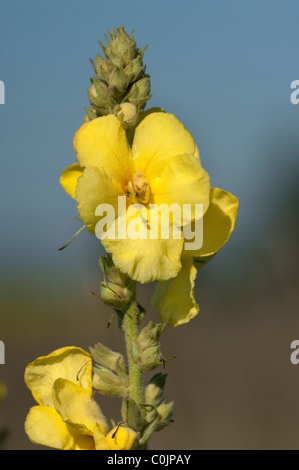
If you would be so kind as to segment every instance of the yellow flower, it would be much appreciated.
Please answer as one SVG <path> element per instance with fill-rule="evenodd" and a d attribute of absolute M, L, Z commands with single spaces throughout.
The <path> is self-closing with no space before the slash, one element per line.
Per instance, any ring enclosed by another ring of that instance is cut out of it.
<path fill-rule="evenodd" d="M 225 245 L 234 229 L 238 210 L 238 199 L 232 194 L 217 188 L 211 188 L 211 199 L 209 207 L 203 218 L 203 246 L 198 250 L 184 250 L 182 256 L 182 269 L 176 278 L 163 282 L 158 283 L 152 301 L 153 305 L 158 312 L 162 322 L 174 326 L 182 325 L 188 322 L 197 315 L 199 311 L 199 307 L 195 300 L 194 285 L 198 268 L 204 265 Z"/>
<path fill-rule="evenodd" d="M 135 444 L 137 436 L 136 432 L 130 428 L 126 427 L 120 426 L 114 428 L 109 432 L 105 438 L 103 438 L 103 434 L 100 432 L 95 432 L 95 440 L 96 450 L 129 450 L 133 448 Z"/>
<path fill-rule="evenodd" d="M 64 347 L 53 352 L 47 356 L 39 358 L 27 366 L 25 373 L 25 381 L 38 405 L 31 408 L 27 416 L 25 424 L 25 431 L 32 442 L 57 449 L 68 450 L 90 450 L 95 449 L 94 432 L 101 433 L 104 438 L 109 430 L 107 422 L 96 402 L 92 398 L 92 389 L 91 385 L 92 371 L 91 357 L 86 351 L 76 347 Z"/>
<path fill-rule="evenodd" d="M 169 208 L 173 203 L 183 209 L 184 204 L 190 204 L 192 209 L 184 224 L 196 221 L 195 204 L 203 204 L 203 214 L 207 211 L 210 201 L 210 178 L 206 171 L 202 168 L 197 148 L 192 137 L 178 120 L 173 115 L 160 112 L 156 112 L 146 116 L 136 128 L 132 145 L 129 145 L 124 128 L 118 118 L 113 115 L 104 116 L 83 124 L 74 136 L 74 146 L 79 164 L 70 165 L 62 174 L 60 181 L 67 193 L 77 200 L 80 217 L 91 233 L 95 233 L 95 227 L 101 216 L 96 216 L 96 208 L 101 204 L 110 204 L 114 208 L 116 220 L 120 217 L 118 211 L 119 196 L 125 196 L 127 213 L 133 204 L 139 203 L 145 206 L 145 214 L 147 222 L 155 217 L 152 206 L 166 204 Z M 116 266 L 135 280 L 144 283 L 156 280 L 167 280 L 176 276 L 182 268 L 181 257 L 183 246 L 183 236 L 177 238 L 172 234 L 165 240 L 160 233 L 157 239 L 150 239 L 148 227 L 145 239 L 123 238 L 117 234 L 115 238 L 105 238 L 102 242 L 107 252 L 111 253 Z M 131 222 L 136 216 L 131 214 L 128 218 L 127 223 Z M 170 224 L 179 225 L 174 217 Z"/>

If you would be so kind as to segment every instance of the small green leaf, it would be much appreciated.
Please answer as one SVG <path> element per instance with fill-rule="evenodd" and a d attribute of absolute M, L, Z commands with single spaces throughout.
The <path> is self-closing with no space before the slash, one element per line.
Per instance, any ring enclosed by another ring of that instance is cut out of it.
<path fill-rule="evenodd" d="M 121 411 L 123 420 L 125 421 L 128 426 L 129 427 L 137 432 L 139 432 L 144 428 L 144 424 L 145 424 L 138 406 L 134 400 L 126 398 L 124 398 Z"/>

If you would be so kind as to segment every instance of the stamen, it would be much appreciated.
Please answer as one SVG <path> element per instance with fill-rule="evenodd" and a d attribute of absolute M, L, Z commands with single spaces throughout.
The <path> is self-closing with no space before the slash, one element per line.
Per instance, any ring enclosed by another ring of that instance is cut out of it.
<path fill-rule="evenodd" d="M 150 189 L 146 179 L 143 176 L 141 172 L 137 171 L 137 173 L 133 181 L 133 186 L 137 196 L 138 201 L 144 204 L 145 204 L 149 201 L 150 197 Z"/>
<path fill-rule="evenodd" d="M 145 204 L 149 201 L 150 197 L 150 189 L 146 179 L 143 177 L 142 173 L 138 170 L 134 178 L 130 179 L 125 189 L 127 197 L 131 199 L 132 203 L 134 204 L 138 203 Z"/>

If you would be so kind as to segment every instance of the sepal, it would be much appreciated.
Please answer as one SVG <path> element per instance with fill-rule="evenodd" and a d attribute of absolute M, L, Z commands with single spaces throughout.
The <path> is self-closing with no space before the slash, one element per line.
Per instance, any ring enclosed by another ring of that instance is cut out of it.
<path fill-rule="evenodd" d="M 144 427 L 145 424 L 140 410 L 138 406 L 134 400 L 128 398 L 124 398 L 121 411 L 123 421 L 131 428 L 137 432 L 141 432 Z"/>
<path fill-rule="evenodd" d="M 106 396 L 113 397 L 120 397 L 128 395 L 128 389 L 123 383 L 120 377 L 110 370 L 104 367 L 99 366 L 95 366 L 93 370 L 94 370 L 94 374 L 92 384 L 93 388 L 102 394 Z"/>

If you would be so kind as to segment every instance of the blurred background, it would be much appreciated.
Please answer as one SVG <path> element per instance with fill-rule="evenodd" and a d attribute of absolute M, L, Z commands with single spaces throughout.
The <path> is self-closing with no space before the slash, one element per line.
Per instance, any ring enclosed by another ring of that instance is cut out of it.
<path fill-rule="evenodd" d="M 185 326 L 165 329 L 162 338 L 163 354 L 178 357 L 167 366 L 166 398 L 175 401 L 175 423 L 153 436 L 151 449 L 299 449 L 299 367 L 290 363 L 290 343 L 299 337 L 298 247 L 299 107 L 290 103 L 291 81 L 299 79 L 298 30 L 299 5 L 297 1 L 254 0 L 248 1 L 141 1 L 26 0 L 0 0 L 0 78 L 5 84 L 5 105 L 0 105 L 0 241 L 0 337 L 6 348 L 5 365 L 0 365 L 0 380 L 6 384 L 7 396 L 0 410 L 0 431 L 8 429 L 3 449 L 41 449 L 30 443 L 24 432 L 25 417 L 34 401 L 23 380 L 24 368 L 29 362 L 62 346 L 75 345 L 86 349 L 100 340 L 112 348 L 123 350 L 122 338 L 115 319 L 110 328 L 105 328 L 112 312 L 89 293 L 97 292 L 101 276 L 97 261 L 101 252 L 98 240 L 85 231 L 63 252 L 57 250 L 80 228 L 74 201 L 65 194 L 58 182 L 61 171 L 76 160 L 71 139 L 83 120 L 88 101 L 86 89 L 93 74 L 89 58 L 95 58 L 100 49 L 98 43 L 110 29 L 123 24 L 128 32 L 134 29 L 138 47 L 149 45 L 144 57 L 151 80 L 153 96 L 147 107 L 159 106 L 176 115 L 192 134 L 199 148 L 203 166 L 211 174 L 212 184 L 238 195 L 240 205 L 236 228 L 229 242 L 211 263 L 198 273 L 196 292 L 201 311 L 195 319 Z M 148 318 L 158 320 L 149 303 L 154 286 L 149 285 L 139 289 L 139 299 L 148 309 Z M 119 400 L 106 398 L 100 401 L 103 411 L 119 420 Z"/>

